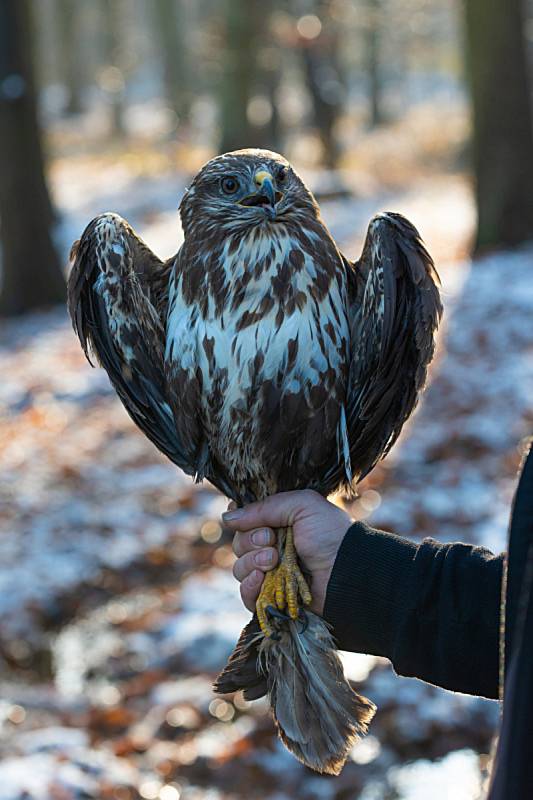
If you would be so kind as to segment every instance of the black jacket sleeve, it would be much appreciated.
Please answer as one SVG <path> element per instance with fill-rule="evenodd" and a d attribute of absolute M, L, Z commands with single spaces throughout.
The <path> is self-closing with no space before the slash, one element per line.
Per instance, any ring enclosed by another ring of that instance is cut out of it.
<path fill-rule="evenodd" d="M 505 628 L 505 644 L 503 648 L 505 659 L 505 684 L 503 702 L 503 715 L 494 767 L 492 771 L 492 783 L 487 800 L 519 800 L 532 797 L 533 775 L 532 743 L 533 739 L 533 503 L 533 449 L 531 440 L 526 446 L 525 461 L 514 503 L 511 523 L 506 581 Z"/>
<path fill-rule="evenodd" d="M 374 529 L 358 521 L 349 529 L 339 549 L 327 589 L 324 616 L 331 625 L 339 648 L 388 657 L 398 674 L 418 678 L 451 690 L 494 698 L 498 696 L 500 598 L 503 556 L 494 556 L 489 550 L 460 543 L 444 544 L 428 539 L 418 544 L 404 538 Z"/>

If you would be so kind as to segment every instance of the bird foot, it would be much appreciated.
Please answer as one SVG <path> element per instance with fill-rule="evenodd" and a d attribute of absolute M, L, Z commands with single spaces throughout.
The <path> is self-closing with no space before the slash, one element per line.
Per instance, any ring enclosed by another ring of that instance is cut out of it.
<path fill-rule="evenodd" d="M 302 606 L 310 605 L 312 598 L 308 585 L 296 561 L 296 556 L 291 539 L 287 536 L 281 562 L 277 568 L 267 573 L 259 596 L 256 604 L 256 608 L 259 624 L 265 636 L 278 638 L 280 630 L 288 620 L 302 620 Z"/>

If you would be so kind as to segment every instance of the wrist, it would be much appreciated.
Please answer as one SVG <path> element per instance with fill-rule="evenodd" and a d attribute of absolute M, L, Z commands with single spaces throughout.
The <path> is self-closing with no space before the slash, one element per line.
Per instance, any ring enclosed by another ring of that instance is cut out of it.
<path fill-rule="evenodd" d="M 316 613 L 323 616 L 328 586 L 334 567 L 338 552 L 347 533 L 354 521 L 343 510 L 338 508 L 339 516 L 328 532 L 327 540 L 323 542 L 322 556 L 312 570 L 312 583 L 311 587 L 312 599 L 311 609 Z"/>

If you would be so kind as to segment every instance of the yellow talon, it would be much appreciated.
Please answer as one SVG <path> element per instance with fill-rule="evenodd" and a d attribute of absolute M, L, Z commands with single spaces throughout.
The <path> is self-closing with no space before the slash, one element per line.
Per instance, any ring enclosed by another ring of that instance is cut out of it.
<path fill-rule="evenodd" d="M 261 629 L 266 636 L 270 636 L 274 633 L 274 629 L 269 620 L 266 610 L 267 607 L 274 604 L 274 600 L 275 588 L 274 584 L 275 580 L 275 571 L 271 571 L 266 574 L 261 591 L 256 603 L 256 611 Z"/>
<path fill-rule="evenodd" d="M 256 604 L 257 617 L 262 631 L 266 636 L 271 637 L 277 630 L 270 618 L 267 609 L 270 605 L 281 611 L 286 609 L 290 617 L 295 620 L 298 618 L 301 605 L 309 605 L 313 599 L 306 581 L 298 565 L 294 544 L 292 528 L 290 527 L 285 530 L 278 531 L 278 546 L 282 554 L 280 563 L 277 568 L 266 573 L 262 588 Z"/>
<path fill-rule="evenodd" d="M 312 596 L 310 590 L 306 581 L 303 575 L 299 569 L 295 574 L 298 586 L 298 589 L 304 605 L 310 605 L 312 601 Z"/>
<path fill-rule="evenodd" d="M 276 570 L 275 581 L 275 597 L 276 605 L 279 610 L 283 610 L 286 606 L 285 593 L 285 571 L 282 565 Z"/>

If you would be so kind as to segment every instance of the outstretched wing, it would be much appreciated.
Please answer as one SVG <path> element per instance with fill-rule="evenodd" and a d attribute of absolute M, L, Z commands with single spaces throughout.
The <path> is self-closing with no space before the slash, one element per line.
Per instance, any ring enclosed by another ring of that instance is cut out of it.
<path fill-rule="evenodd" d="M 72 267 L 68 282 L 68 306 L 73 325 L 88 360 L 91 351 L 105 370 L 129 415 L 153 443 L 187 474 L 194 474 L 194 468 L 178 437 L 173 416 L 167 401 L 164 371 L 165 326 L 168 279 L 172 261 L 164 263 L 157 258 L 135 233 L 126 221 L 116 214 L 107 213 L 97 217 L 87 226 L 80 240 L 74 244 L 71 253 Z"/>
<path fill-rule="evenodd" d="M 434 354 L 435 334 L 442 312 L 438 286 L 440 282 L 431 257 L 424 246 L 416 228 L 400 214 L 385 213 L 375 216 L 370 223 L 361 258 L 354 264 L 346 261 L 349 289 L 349 314 L 351 333 L 351 356 L 346 409 L 346 425 L 342 434 L 344 449 L 348 448 L 353 478 L 363 478 L 391 448 L 415 406 L 426 379 L 427 368 Z"/>

